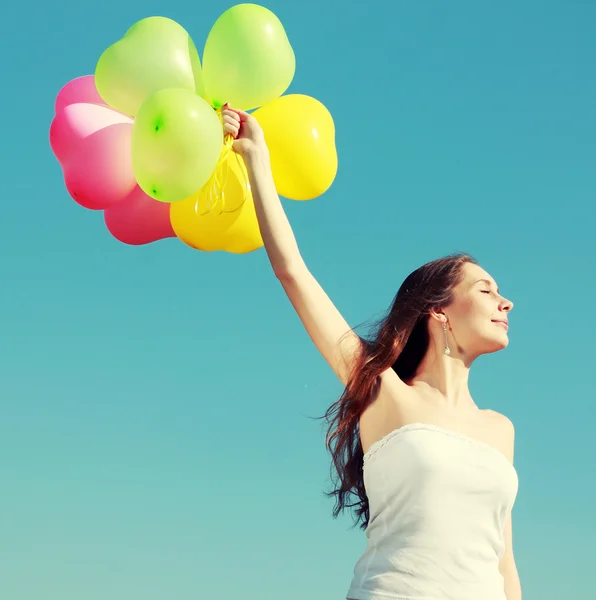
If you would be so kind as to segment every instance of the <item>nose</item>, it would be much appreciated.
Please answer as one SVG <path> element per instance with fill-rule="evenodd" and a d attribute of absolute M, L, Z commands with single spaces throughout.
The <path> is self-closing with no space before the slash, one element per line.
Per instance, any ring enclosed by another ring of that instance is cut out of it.
<path fill-rule="evenodd" d="M 500 304 L 499 309 L 504 312 L 509 312 L 513 309 L 514 305 L 513 302 L 505 298 L 502 298 L 502 300 Z"/>

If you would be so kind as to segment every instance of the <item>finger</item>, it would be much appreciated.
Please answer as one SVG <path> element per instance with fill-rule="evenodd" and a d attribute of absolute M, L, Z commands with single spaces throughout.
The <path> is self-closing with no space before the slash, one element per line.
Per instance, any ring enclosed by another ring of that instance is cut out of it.
<path fill-rule="evenodd" d="M 237 115 L 233 113 L 229 114 L 225 113 L 222 113 L 222 120 L 224 125 L 230 125 L 239 129 L 241 127 L 241 123 L 240 119 Z"/>
<path fill-rule="evenodd" d="M 239 118 L 241 122 L 245 122 L 251 117 L 248 113 L 244 111 L 239 109 L 233 108 L 226 104 L 221 114 L 234 114 Z"/>
<path fill-rule="evenodd" d="M 237 125 L 241 124 L 240 123 L 240 119 L 236 114 L 232 113 L 222 113 L 222 118 L 224 122 L 225 123 L 229 123 Z"/>
<path fill-rule="evenodd" d="M 230 124 L 224 124 L 224 132 L 231 135 L 235 138 L 237 137 L 239 132 L 239 128 Z"/>
<path fill-rule="evenodd" d="M 241 125 L 237 122 L 224 122 L 223 125 L 224 130 L 226 133 L 230 133 L 234 135 L 235 138 L 238 134 L 240 130 Z"/>

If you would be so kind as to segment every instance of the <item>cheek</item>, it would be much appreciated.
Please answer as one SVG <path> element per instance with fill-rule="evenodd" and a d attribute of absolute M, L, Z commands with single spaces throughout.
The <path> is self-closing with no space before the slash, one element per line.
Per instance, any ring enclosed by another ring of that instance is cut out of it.
<path fill-rule="evenodd" d="M 463 298 L 451 307 L 452 320 L 459 324 L 464 324 L 473 319 L 478 312 L 478 305 L 470 298 Z"/>
<path fill-rule="evenodd" d="M 488 295 L 480 294 L 476 297 L 473 297 L 467 300 L 466 306 L 466 310 L 470 317 L 489 318 L 494 311 L 495 305 L 493 299 Z"/>
<path fill-rule="evenodd" d="M 451 315 L 452 327 L 460 336 L 464 335 L 466 336 L 481 333 L 490 323 L 490 316 L 492 313 L 492 309 L 487 301 L 483 302 L 482 299 L 467 298 L 462 300 L 452 307 Z"/>

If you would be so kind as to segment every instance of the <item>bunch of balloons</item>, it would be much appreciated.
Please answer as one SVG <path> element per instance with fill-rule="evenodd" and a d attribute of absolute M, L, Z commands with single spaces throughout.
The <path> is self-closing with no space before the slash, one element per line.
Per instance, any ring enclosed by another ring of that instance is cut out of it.
<path fill-rule="evenodd" d="M 175 236 L 191 247 L 205 251 L 249 252 L 263 246 L 243 159 L 230 150 L 233 141 L 224 137 L 220 111 L 224 104 L 252 112 L 262 126 L 269 149 L 276 188 L 280 195 L 293 200 L 307 200 L 322 195 L 332 183 L 337 171 L 334 121 L 322 103 L 307 95 L 285 94 L 295 74 L 295 55 L 280 20 L 269 10 L 256 4 L 239 4 L 226 11 L 215 23 L 206 40 L 202 65 L 196 47 L 184 27 L 165 17 L 148 17 L 134 24 L 121 39 L 102 52 L 94 74 L 73 79 L 59 91 L 55 104 L 55 115 L 50 128 L 50 145 L 64 172 L 65 186 L 74 200 L 85 208 L 103 211 L 108 230 L 119 241 L 136 246 Z"/>

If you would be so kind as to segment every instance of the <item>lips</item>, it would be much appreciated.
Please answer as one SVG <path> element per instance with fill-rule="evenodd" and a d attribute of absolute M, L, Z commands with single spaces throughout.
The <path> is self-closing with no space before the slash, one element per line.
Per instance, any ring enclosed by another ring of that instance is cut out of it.
<path fill-rule="evenodd" d="M 507 331 L 508 329 L 508 322 L 505 320 L 492 320 L 492 322 L 504 327 Z"/>

